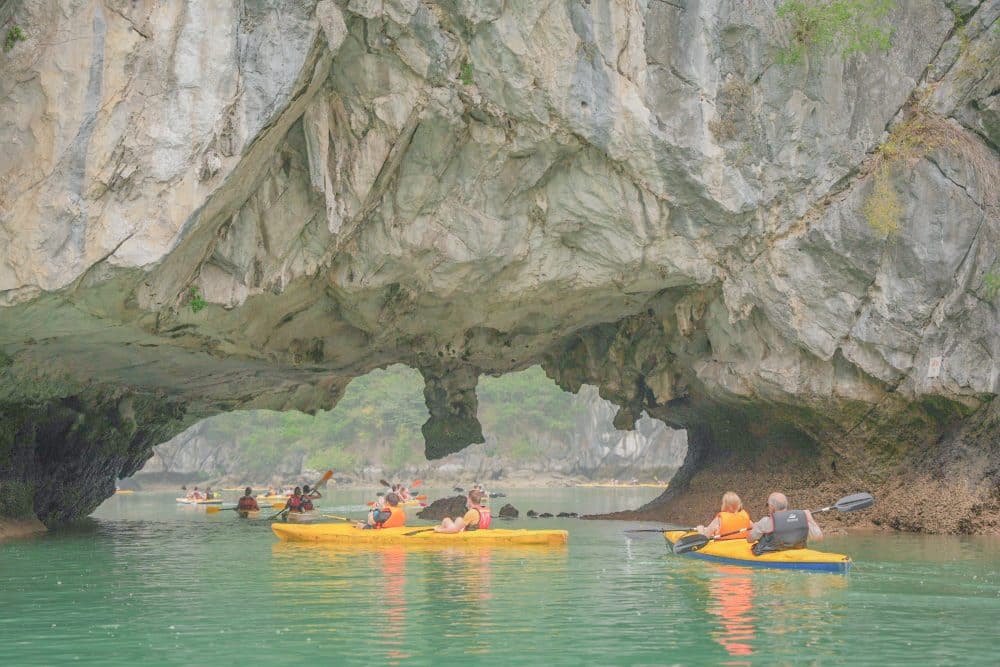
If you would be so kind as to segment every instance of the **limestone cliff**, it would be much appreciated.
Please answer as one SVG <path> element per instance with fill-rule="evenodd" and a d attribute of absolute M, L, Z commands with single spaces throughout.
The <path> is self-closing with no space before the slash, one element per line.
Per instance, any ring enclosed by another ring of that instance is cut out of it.
<path fill-rule="evenodd" d="M 440 457 L 484 438 L 476 416 L 476 380 L 537 364 L 571 392 L 587 382 L 620 406 L 615 426 L 629 429 L 642 411 L 689 432 L 689 453 L 677 484 L 646 511 L 678 517 L 694 497 L 749 482 L 781 486 L 805 503 L 859 487 L 905 499 L 876 506 L 875 519 L 914 530 L 1000 531 L 998 257 L 998 0 L 897 2 L 888 15 L 853 16 L 858 34 L 891 30 L 888 48 L 857 48 L 849 25 L 836 24 L 832 42 L 813 42 L 814 29 L 769 0 L 564 0 L 514 2 L 495 0 L 186 0 L 8 0 L 0 10 L 4 33 L 20 28 L 0 58 L 0 411 L 0 478 L 46 522 L 86 513 L 163 440 L 204 416 L 237 408 L 328 409 L 353 377 L 398 361 L 422 372 L 429 418 L 423 429 L 428 457 Z"/>

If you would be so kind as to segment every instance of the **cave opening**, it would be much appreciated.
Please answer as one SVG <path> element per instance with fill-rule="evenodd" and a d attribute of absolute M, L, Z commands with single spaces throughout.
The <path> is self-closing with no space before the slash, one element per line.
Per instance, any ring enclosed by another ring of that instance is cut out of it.
<path fill-rule="evenodd" d="M 643 413 L 632 431 L 617 430 L 612 423 L 618 407 L 600 397 L 596 387 L 584 385 L 576 395 L 563 391 L 537 366 L 498 377 L 485 376 L 479 379 L 477 417 L 481 423 L 485 441 L 439 459 L 427 460 L 421 428 L 428 418 L 422 373 L 398 363 L 353 379 L 334 409 L 311 415 L 292 410 L 279 412 L 261 410 L 232 412 L 204 419 L 157 448 L 146 466 L 122 486 L 238 479 L 260 482 L 298 477 L 311 470 L 334 469 L 336 480 L 344 483 L 376 480 L 381 477 L 452 477 L 464 483 L 477 480 L 577 478 L 612 480 L 638 479 L 668 481 L 684 461 L 687 450 L 686 432 L 674 430 Z"/>

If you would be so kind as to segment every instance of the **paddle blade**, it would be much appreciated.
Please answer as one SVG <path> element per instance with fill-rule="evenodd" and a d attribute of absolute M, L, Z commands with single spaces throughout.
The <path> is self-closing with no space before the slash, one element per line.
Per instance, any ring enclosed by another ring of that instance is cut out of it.
<path fill-rule="evenodd" d="M 870 493 L 860 492 L 842 498 L 832 507 L 840 511 L 854 511 L 867 508 L 873 505 L 875 501 L 874 497 Z"/>
<path fill-rule="evenodd" d="M 391 488 L 392 485 L 387 481 L 383 479 L 378 480 L 380 484 L 387 488 Z"/>
<path fill-rule="evenodd" d="M 672 550 L 676 554 L 681 554 L 700 549 L 710 542 L 710 538 L 700 534 L 696 534 L 683 537 L 673 544 Z"/>
<path fill-rule="evenodd" d="M 320 482 L 315 486 L 324 485 L 332 478 L 333 474 L 333 470 L 327 470 L 324 474 Z"/>
<path fill-rule="evenodd" d="M 375 503 L 374 501 L 368 501 L 366 504 L 367 506 L 372 507 L 376 504 Z"/>
<path fill-rule="evenodd" d="M 278 503 L 273 503 L 271 504 L 271 508 L 278 509 L 283 509 L 286 507 L 286 503 L 282 502 Z"/>
<path fill-rule="evenodd" d="M 205 509 L 206 513 L 216 513 L 221 512 L 223 508 L 216 506 L 210 506 Z"/>
<path fill-rule="evenodd" d="M 411 484 L 411 488 L 415 488 L 419 486 L 423 483 L 423 480 L 419 479 L 415 479 Z"/>
<path fill-rule="evenodd" d="M 423 494 L 415 496 L 415 499 L 418 500 L 422 501 L 427 499 L 427 496 Z"/>

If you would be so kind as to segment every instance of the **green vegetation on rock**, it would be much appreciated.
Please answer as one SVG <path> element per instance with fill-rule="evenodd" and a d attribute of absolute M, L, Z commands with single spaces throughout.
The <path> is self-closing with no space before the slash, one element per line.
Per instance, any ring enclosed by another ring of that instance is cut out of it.
<path fill-rule="evenodd" d="M 17 42 L 26 40 L 26 36 L 20 26 L 14 25 L 8 31 L 6 35 L 3 48 L 4 52 L 9 52 L 14 47 Z"/>
<path fill-rule="evenodd" d="M 189 304 L 193 312 L 196 313 L 200 311 L 206 307 L 207 303 L 201 295 L 198 286 L 191 286 L 189 289 Z"/>
<path fill-rule="evenodd" d="M 911 171 L 922 158 L 937 150 L 946 150 L 957 155 L 970 165 L 988 204 L 995 206 L 1000 186 L 1000 168 L 991 150 L 969 131 L 946 118 L 918 106 L 906 120 L 894 126 L 886 140 L 876 150 L 871 166 L 874 185 L 863 207 L 863 212 L 870 225 L 885 237 L 900 232 L 903 209 L 892 183 L 893 176 Z"/>
<path fill-rule="evenodd" d="M 467 62 L 464 62 L 461 67 L 460 74 L 460 79 L 463 85 L 471 85 L 474 83 L 473 74 L 473 69 L 471 63 Z"/>
<path fill-rule="evenodd" d="M 798 64 L 810 51 L 831 46 L 838 46 L 841 54 L 845 56 L 860 52 L 868 52 L 876 49 L 886 51 L 890 48 L 894 27 L 883 25 L 883 20 L 895 6 L 895 0 L 787 0 L 777 7 L 777 17 L 788 20 L 791 27 L 788 43 L 778 54 L 777 61 L 782 64 Z"/>
<path fill-rule="evenodd" d="M 989 271 L 984 277 L 985 293 L 988 299 L 994 299 L 1000 291 L 1000 273 L 993 271 Z"/>

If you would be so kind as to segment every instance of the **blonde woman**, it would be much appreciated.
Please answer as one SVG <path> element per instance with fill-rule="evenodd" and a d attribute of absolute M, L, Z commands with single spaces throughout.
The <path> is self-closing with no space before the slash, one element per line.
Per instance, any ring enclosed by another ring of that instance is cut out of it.
<path fill-rule="evenodd" d="M 746 532 L 754 526 L 748 514 L 743 508 L 741 498 L 734 492 L 728 491 L 722 496 L 721 510 L 707 526 L 699 525 L 694 529 L 699 533 L 707 537 L 726 536 L 719 538 L 724 540 L 731 539 L 746 539 Z"/>

